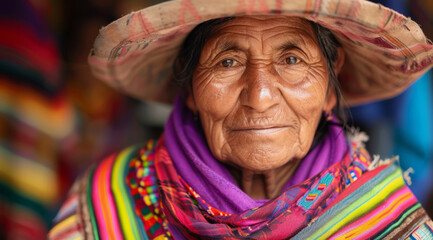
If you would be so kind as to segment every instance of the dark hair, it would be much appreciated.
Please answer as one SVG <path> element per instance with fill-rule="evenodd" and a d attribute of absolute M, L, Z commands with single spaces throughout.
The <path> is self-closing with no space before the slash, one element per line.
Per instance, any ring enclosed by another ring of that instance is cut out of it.
<path fill-rule="evenodd" d="M 197 67 L 200 58 L 201 52 L 205 44 L 212 34 L 217 27 L 230 20 L 234 19 L 234 17 L 230 17 L 228 18 L 221 18 L 209 20 L 202 23 L 195 27 L 188 35 L 182 45 L 173 66 L 174 80 L 181 89 L 185 95 L 187 94 L 188 88 L 192 88 L 192 77 L 196 67 Z"/>
<path fill-rule="evenodd" d="M 188 94 L 188 90 L 192 88 L 192 79 L 194 71 L 198 64 L 201 52 L 205 44 L 215 31 L 217 27 L 230 20 L 234 19 L 234 17 L 222 18 L 209 20 L 198 25 L 188 35 L 183 43 L 173 66 L 174 80 L 181 88 L 184 94 Z M 329 74 L 329 79 L 328 92 L 332 86 L 337 98 L 336 106 L 333 111 L 335 116 L 340 120 L 342 126 L 345 126 L 347 120 L 341 103 L 342 99 L 342 94 L 340 88 L 340 84 L 334 70 L 334 64 L 338 57 L 337 47 L 342 46 L 330 30 L 316 23 L 309 21 L 313 28 L 314 32 L 317 37 L 319 47 L 323 54 L 327 62 L 327 66 Z M 315 143 L 319 141 L 326 135 L 328 128 L 325 126 L 330 123 L 322 116 L 316 131 Z"/>
<path fill-rule="evenodd" d="M 338 58 L 338 53 L 337 48 L 341 46 L 340 42 L 336 38 L 332 32 L 328 29 L 324 27 L 319 24 L 310 21 L 313 28 L 315 34 L 317 38 L 319 47 L 323 54 L 326 60 L 328 69 L 329 79 L 328 91 L 330 90 L 329 87 L 333 87 L 336 97 L 336 105 L 333 110 L 334 115 L 336 116 L 340 123 L 339 125 L 343 126 L 345 129 L 347 122 L 347 118 L 342 105 L 343 98 L 340 86 L 340 83 L 334 71 L 334 64 Z M 327 121 L 323 115 L 316 130 L 315 141 L 316 143 L 320 141 L 327 133 L 327 124 L 335 124 L 335 123 Z M 315 145 L 313 142 L 313 147 Z"/>

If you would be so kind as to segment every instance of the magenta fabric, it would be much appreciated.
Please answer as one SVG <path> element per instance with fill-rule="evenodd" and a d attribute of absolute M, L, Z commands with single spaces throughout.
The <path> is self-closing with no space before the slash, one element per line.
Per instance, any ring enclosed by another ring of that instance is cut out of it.
<path fill-rule="evenodd" d="M 177 172 L 189 186 L 190 186 L 210 205 L 222 211 L 233 214 L 239 213 L 243 211 L 261 206 L 266 203 L 269 199 L 252 199 L 239 188 L 229 172 L 224 165 L 217 161 L 212 155 L 208 147 L 200 125 L 197 121 L 194 121 L 193 113 L 187 108 L 182 98 L 178 96 L 175 101 L 174 107 L 173 111 L 166 124 L 165 133 L 165 145 L 170 156 L 173 160 L 173 164 Z M 305 157 L 293 176 L 285 185 L 283 191 L 291 186 L 298 184 L 328 168 L 337 162 L 341 161 L 348 150 L 348 145 L 341 127 L 337 125 L 329 124 L 328 135 Z"/>

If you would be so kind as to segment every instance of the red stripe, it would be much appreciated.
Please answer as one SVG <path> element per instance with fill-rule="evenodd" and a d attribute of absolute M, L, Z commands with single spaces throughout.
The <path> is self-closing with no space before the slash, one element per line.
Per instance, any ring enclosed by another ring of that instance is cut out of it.
<path fill-rule="evenodd" d="M 181 24 L 181 25 L 185 23 L 185 14 L 187 9 L 189 10 L 192 15 L 193 15 L 195 20 L 200 20 L 200 16 L 197 11 L 194 7 L 194 5 L 188 0 L 183 0 L 181 3 L 180 13 L 179 18 L 179 24 Z"/>
<path fill-rule="evenodd" d="M 56 46 L 55 42 L 51 39 L 39 39 L 35 33 L 30 29 L 26 26 L 16 22 L 2 20 L 0 23 L 0 35 L 3 37 L 0 37 L 0 45 L 8 47 L 18 51 L 22 54 L 26 56 L 32 62 L 39 65 L 44 71 L 49 72 L 53 71 L 59 67 L 59 57 Z"/>
<path fill-rule="evenodd" d="M 6 226 L 7 232 L 17 234 L 19 233 L 19 236 L 14 236 L 15 238 L 20 236 L 28 239 L 45 239 L 48 230 L 43 223 L 41 219 L 33 217 L 27 214 L 16 214 L 18 213 L 9 213 L 14 216 L 6 220 Z"/>

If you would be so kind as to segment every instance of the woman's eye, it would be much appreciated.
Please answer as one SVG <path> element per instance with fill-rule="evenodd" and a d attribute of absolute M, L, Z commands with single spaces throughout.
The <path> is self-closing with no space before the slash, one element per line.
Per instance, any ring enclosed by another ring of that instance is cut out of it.
<path fill-rule="evenodd" d="M 226 68 L 232 67 L 234 64 L 234 60 L 232 59 L 225 59 L 221 61 L 221 65 Z"/>
<path fill-rule="evenodd" d="M 287 58 L 286 59 L 286 63 L 290 65 L 292 65 L 298 63 L 300 61 L 297 57 L 291 56 Z"/>

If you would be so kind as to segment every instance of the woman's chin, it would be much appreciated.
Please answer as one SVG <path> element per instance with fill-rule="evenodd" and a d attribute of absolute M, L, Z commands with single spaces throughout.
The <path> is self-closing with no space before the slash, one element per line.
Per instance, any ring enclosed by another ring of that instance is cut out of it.
<path fill-rule="evenodd" d="M 285 146 L 281 146 L 277 148 L 272 147 L 272 148 L 261 145 L 257 146 L 251 144 L 247 146 L 240 147 L 240 149 L 234 149 L 239 151 L 231 156 L 235 157 L 230 160 L 231 163 L 236 165 L 241 168 L 250 170 L 256 172 L 262 172 L 267 171 L 278 168 L 290 162 L 296 161 L 295 154 L 294 156 L 292 151 Z"/>
<path fill-rule="evenodd" d="M 228 140 L 227 145 L 231 147 L 226 150 L 230 151 L 223 155 L 228 158 L 223 158 L 223 162 L 235 165 L 242 168 L 254 171 L 265 171 L 277 168 L 282 166 L 289 162 L 294 161 L 294 159 L 298 159 L 306 153 L 302 152 L 297 140 L 298 136 L 294 136 L 292 131 L 282 128 L 276 128 L 274 129 L 257 130 L 233 132 Z M 293 139 L 293 141 L 287 140 L 289 139 Z"/>

